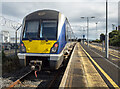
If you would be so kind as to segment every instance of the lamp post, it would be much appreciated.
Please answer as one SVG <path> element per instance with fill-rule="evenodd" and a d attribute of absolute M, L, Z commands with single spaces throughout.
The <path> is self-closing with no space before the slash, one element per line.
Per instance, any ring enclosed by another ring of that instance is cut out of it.
<path fill-rule="evenodd" d="M 98 23 L 96 21 L 96 32 L 97 30 L 97 25 Z"/>
<path fill-rule="evenodd" d="M 81 17 L 82 19 L 86 18 L 87 20 L 87 45 L 89 48 L 89 38 L 88 40 L 89 36 L 89 18 L 96 18 L 94 17 Z"/>
<path fill-rule="evenodd" d="M 113 30 L 116 30 L 114 29 L 115 25 L 113 24 L 112 24 Z"/>
<path fill-rule="evenodd" d="M 108 0 L 106 0 L 106 35 L 105 39 L 106 37 L 105 42 L 105 48 L 106 58 L 110 58 L 109 57 L 108 51 L 109 45 L 108 41 L 109 43 L 108 38 Z"/>
<path fill-rule="evenodd" d="M 95 37 L 99 38 L 97 37 L 98 35 L 97 30 L 97 26 L 98 22 L 94 23 L 96 24 L 96 34 L 97 36 Z"/>
<path fill-rule="evenodd" d="M 84 34 L 85 28 L 83 25 L 83 35 L 82 36 L 83 40 L 83 44 L 84 44 L 85 36 L 85 32 Z"/>

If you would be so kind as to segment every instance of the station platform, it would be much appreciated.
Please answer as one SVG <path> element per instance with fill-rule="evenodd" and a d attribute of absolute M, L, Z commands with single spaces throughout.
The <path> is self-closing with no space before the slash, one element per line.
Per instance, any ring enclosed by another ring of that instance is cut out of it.
<path fill-rule="evenodd" d="M 90 61 L 89 59 L 82 49 L 80 44 L 78 43 L 77 42 L 76 46 L 75 46 L 70 59 L 68 65 L 66 69 L 60 85 L 59 88 L 60 89 L 62 88 L 63 89 L 67 87 L 69 88 L 72 87 L 70 88 L 74 87 L 78 87 L 78 89 L 81 88 L 86 88 L 90 87 L 93 88 L 100 87 L 98 88 L 107 87 L 105 88 L 109 87 L 107 85 L 102 78 L 98 72 Z"/>

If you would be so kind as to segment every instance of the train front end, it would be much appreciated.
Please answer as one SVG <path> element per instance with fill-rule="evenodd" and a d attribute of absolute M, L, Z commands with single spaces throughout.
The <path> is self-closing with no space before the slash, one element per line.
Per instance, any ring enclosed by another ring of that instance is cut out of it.
<path fill-rule="evenodd" d="M 25 66 L 30 65 L 33 69 L 38 68 L 38 70 L 42 68 L 43 69 L 53 69 L 51 70 L 57 69 L 59 68 L 63 61 L 63 50 L 65 46 L 66 42 L 65 37 L 65 25 L 64 27 L 65 22 L 65 18 L 63 15 L 56 11 L 50 10 L 41 10 L 32 13 L 26 16 L 23 21 L 23 26 L 21 34 L 20 45 L 20 53 L 18 53 L 18 56 L 21 64 Z"/>

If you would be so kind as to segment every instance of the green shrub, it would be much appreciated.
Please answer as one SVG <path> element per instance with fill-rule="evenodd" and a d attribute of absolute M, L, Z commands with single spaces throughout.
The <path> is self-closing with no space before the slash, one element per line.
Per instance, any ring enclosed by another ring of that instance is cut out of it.
<path fill-rule="evenodd" d="M 115 31 L 110 32 L 110 42 L 109 42 L 111 46 L 116 46 L 120 47 L 120 34 L 117 30 L 113 30 Z"/>
<path fill-rule="evenodd" d="M 13 56 L 9 57 L 5 56 L 4 52 L 2 52 L 2 72 L 3 74 L 7 72 L 11 72 L 16 70 L 20 68 L 20 65 L 19 60 L 17 56 Z"/>

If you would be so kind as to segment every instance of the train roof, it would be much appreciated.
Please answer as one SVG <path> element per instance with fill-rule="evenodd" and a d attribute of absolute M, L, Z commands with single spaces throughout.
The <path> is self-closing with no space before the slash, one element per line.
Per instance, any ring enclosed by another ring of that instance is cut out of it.
<path fill-rule="evenodd" d="M 53 10 L 38 10 L 40 11 L 36 11 L 30 14 L 25 17 L 25 20 L 29 20 L 42 19 L 58 19 L 58 16 L 60 12 Z"/>

